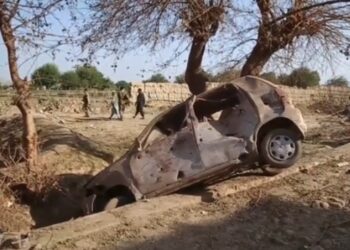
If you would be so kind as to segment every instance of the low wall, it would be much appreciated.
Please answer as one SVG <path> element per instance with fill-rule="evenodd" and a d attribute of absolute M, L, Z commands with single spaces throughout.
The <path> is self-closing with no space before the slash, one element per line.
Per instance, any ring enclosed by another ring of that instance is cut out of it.
<path fill-rule="evenodd" d="M 305 89 L 298 88 L 285 86 L 279 86 L 289 94 L 295 104 L 300 105 L 305 105 L 317 102 L 324 101 L 331 101 L 338 104 L 343 104 L 349 102 L 350 94 L 350 88 L 344 87 L 317 87 Z M 139 84 L 133 86 L 133 93 L 136 93 L 137 88 L 142 88 L 147 95 L 149 100 L 158 101 L 173 101 L 175 102 L 182 101 L 189 97 L 190 93 L 186 84 L 152 83 L 148 83 L 146 84 Z M 208 87 L 215 87 L 221 83 L 210 83 Z"/>
<path fill-rule="evenodd" d="M 296 105 L 307 105 L 324 102 L 328 102 L 338 106 L 349 104 L 350 88 L 340 87 L 319 87 L 304 89 L 295 88 L 293 87 L 281 86 L 290 96 Z M 63 112 L 81 112 L 83 91 L 79 90 L 74 91 L 52 90 L 41 91 L 32 91 L 35 108 L 39 111 L 48 111 L 53 110 Z M 148 104 L 153 105 L 161 105 L 165 103 L 171 104 L 183 101 L 189 97 L 190 93 L 186 84 L 160 83 L 134 83 L 131 90 L 133 102 L 137 94 L 137 89 L 140 88 L 144 91 Z M 109 110 L 109 103 L 112 91 L 103 91 L 91 90 L 90 93 L 93 111 L 98 112 L 105 112 Z M 12 99 L 15 95 L 14 91 L 0 91 L 0 113 L 2 113 L 11 105 Z M 209 88 L 217 85 L 220 83 L 210 83 Z"/>

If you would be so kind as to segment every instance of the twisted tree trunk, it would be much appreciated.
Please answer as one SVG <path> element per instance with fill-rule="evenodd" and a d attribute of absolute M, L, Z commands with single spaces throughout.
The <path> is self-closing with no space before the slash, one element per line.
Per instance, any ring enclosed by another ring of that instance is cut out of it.
<path fill-rule="evenodd" d="M 205 51 L 205 47 L 207 42 L 205 39 L 198 37 L 193 37 L 192 42 L 191 49 L 189 54 L 188 61 L 185 74 L 185 80 L 188 85 L 190 90 L 192 94 L 197 95 L 205 91 L 206 89 L 206 83 L 208 79 L 205 75 L 201 67 L 203 56 Z"/>
<path fill-rule="evenodd" d="M 259 76 L 261 73 L 265 65 L 271 57 L 278 49 L 268 49 L 261 43 L 257 43 L 248 57 L 242 68 L 241 72 L 241 76 L 251 75 L 255 76 Z"/>
<path fill-rule="evenodd" d="M 208 4 L 206 1 L 200 0 L 202 1 L 197 1 L 191 2 L 190 7 L 193 13 L 189 14 L 194 18 L 189 18 L 187 21 L 188 32 L 192 38 L 192 42 L 185 74 L 185 80 L 188 85 L 190 90 L 192 94 L 197 95 L 205 91 L 206 91 L 206 83 L 208 79 L 204 71 L 201 67 L 205 50 L 206 45 L 209 39 L 215 35 L 218 29 L 221 18 L 224 12 L 223 3 L 222 1 L 218 3 L 218 6 L 214 6 L 214 1 L 210 0 Z"/>
<path fill-rule="evenodd" d="M 25 151 L 25 155 L 28 167 L 31 167 L 35 165 L 37 161 L 37 136 L 35 124 L 34 119 L 34 111 L 31 105 L 30 100 L 30 92 L 29 85 L 27 80 L 20 77 L 18 69 L 16 51 L 16 41 L 13 29 L 12 30 L 10 17 L 4 13 L 1 9 L 3 1 L 0 1 L 0 28 L 1 34 L 7 50 L 8 58 L 8 63 L 11 77 L 13 85 L 16 90 L 18 95 L 15 101 L 16 105 L 19 109 L 22 115 L 23 125 L 23 147 Z"/>

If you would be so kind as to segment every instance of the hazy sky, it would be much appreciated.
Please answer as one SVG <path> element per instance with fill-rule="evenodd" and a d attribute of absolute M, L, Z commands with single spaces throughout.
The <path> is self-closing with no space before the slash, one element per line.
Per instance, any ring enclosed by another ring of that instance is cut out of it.
<path fill-rule="evenodd" d="M 129 53 L 119 60 L 118 66 L 115 70 L 111 67 L 114 57 L 112 56 L 108 58 L 99 60 L 100 64 L 95 66 L 113 81 L 123 80 L 132 81 L 140 81 L 150 76 L 151 74 L 159 71 L 167 77 L 172 77 L 168 80 L 173 80 L 176 75 L 184 72 L 186 65 L 187 52 L 180 58 L 174 61 L 172 65 L 162 70 L 158 64 L 165 61 L 172 56 L 173 48 L 165 48 L 155 53 L 133 51 Z M 29 61 L 20 67 L 20 72 L 22 76 L 30 76 L 34 69 L 46 63 L 53 63 L 57 64 L 61 72 L 63 72 L 71 69 L 77 63 L 71 63 L 65 59 L 65 53 L 58 54 L 54 60 L 50 54 L 44 54 L 38 57 L 34 60 Z M 333 69 L 327 67 L 323 67 L 319 71 L 322 81 L 323 82 L 335 75 L 342 75 L 346 77 L 350 80 L 350 60 L 345 60 L 345 58 L 335 63 Z M 6 51 L 2 43 L 0 46 L 0 81 L 7 81 L 10 79 L 8 67 Z M 26 56 L 20 53 L 19 58 L 22 56 L 26 58 Z M 144 73 L 143 70 L 147 70 Z"/>
<path fill-rule="evenodd" d="M 127 54 L 118 62 L 118 66 L 115 70 L 111 67 L 114 57 L 112 56 L 108 58 L 99 60 L 100 64 L 94 64 L 100 71 L 114 81 L 122 80 L 133 81 L 141 81 L 143 74 L 144 79 L 156 72 L 160 68 L 157 63 L 164 61 L 171 55 L 171 48 L 167 48 L 155 54 L 146 53 L 134 51 Z M 48 53 L 40 56 L 33 60 L 26 63 L 20 67 L 21 76 L 30 76 L 33 71 L 36 68 L 46 63 L 53 63 L 57 64 L 61 72 L 70 70 L 78 63 L 73 63 L 65 59 L 65 53 L 57 54 L 55 59 Z M 5 80 L 10 80 L 7 61 L 7 55 L 2 44 L 0 47 L 0 79 Z M 182 60 L 176 60 L 173 65 L 160 72 L 167 76 L 172 76 L 182 73 L 185 69 L 185 65 L 184 61 L 186 57 L 185 55 Z"/>
<path fill-rule="evenodd" d="M 100 64 L 95 66 L 106 76 L 115 82 L 119 80 L 136 81 L 140 81 L 147 78 L 154 73 L 161 72 L 167 77 L 172 77 L 168 80 L 173 81 L 175 76 L 184 72 L 186 66 L 186 62 L 188 51 L 185 51 L 182 56 L 176 60 L 168 67 L 164 69 L 160 68 L 159 64 L 164 63 L 165 61 L 173 56 L 176 45 L 175 45 L 163 48 L 156 52 L 150 52 L 144 49 L 138 49 L 127 54 L 118 61 L 118 67 L 114 70 L 111 66 L 115 57 L 114 55 L 99 60 Z M 35 58 L 20 66 L 20 72 L 22 77 L 26 76 L 30 77 L 31 74 L 36 68 L 41 66 L 46 63 L 53 63 L 57 64 L 61 72 L 71 70 L 73 66 L 77 64 L 77 62 L 70 62 L 65 59 L 66 53 L 57 53 L 55 59 L 48 53 Z M 350 61 L 345 60 L 344 56 L 340 55 L 341 60 L 334 63 L 333 68 L 325 66 L 318 68 L 321 78 L 322 83 L 334 76 L 342 75 L 346 77 L 350 80 Z M 1 39 L 0 41 L 0 81 L 7 81 L 10 79 L 7 61 L 7 53 Z M 204 66 L 208 66 L 209 61 L 211 65 L 221 59 L 215 55 L 206 53 L 204 60 Z M 20 62 L 28 58 L 28 52 L 21 51 L 18 56 Z M 70 20 L 65 14 L 61 14 L 61 20 Z M 67 47 L 62 49 L 65 51 L 71 50 L 72 48 Z M 204 67 L 205 70 L 212 71 L 210 67 Z M 53 26 L 58 30 L 60 27 Z"/>

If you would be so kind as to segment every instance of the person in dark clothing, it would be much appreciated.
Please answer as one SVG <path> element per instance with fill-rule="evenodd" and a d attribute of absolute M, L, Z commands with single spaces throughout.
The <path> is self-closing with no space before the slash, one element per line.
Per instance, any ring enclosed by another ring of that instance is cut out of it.
<path fill-rule="evenodd" d="M 145 98 L 144 94 L 141 89 L 138 89 L 138 93 L 136 101 L 136 110 L 135 114 L 133 118 L 135 118 L 138 114 L 139 112 L 141 115 L 143 120 L 144 118 L 144 113 L 143 109 L 145 104 Z"/>
<path fill-rule="evenodd" d="M 89 112 L 90 110 L 91 112 L 90 104 L 90 100 L 89 95 L 87 89 L 84 89 L 83 102 L 83 110 L 85 113 L 85 117 L 90 117 Z"/>

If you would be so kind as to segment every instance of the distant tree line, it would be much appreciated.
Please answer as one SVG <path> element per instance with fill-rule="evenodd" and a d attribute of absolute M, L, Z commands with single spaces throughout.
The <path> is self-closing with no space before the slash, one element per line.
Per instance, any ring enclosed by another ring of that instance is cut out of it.
<path fill-rule="evenodd" d="M 156 83 L 165 83 L 169 82 L 167 78 L 162 74 L 160 73 L 156 73 L 158 74 L 154 74 L 149 78 L 143 81 L 143 83 L 153 82 Z"/>
<path fill-rule="evenodd" d="M 105 77 L 96 67 L 89 65 L 76 66 L 74 70 L 68 71 L 61 74 L 58 68 L 55 64 L 46 64 L 35 70 L 32 75 L 32 82 L 35 87 L 41 87 L 45 86 L 48 89 L 74 89 L 91 88 L 98 89 L 119 88 L 123 87 L 129 90 L 131 83 L 124 80 L 113 83 L 110 79 Z M 263 73 L 259 76 L 274 83 L 289 86 L 293 86 L 301 88 L 311 87 L 320 85 L 320 76 L 318 71 L 310 69 L 306 67 L 295 68 L 290 74 L 278 74 L 272 71 Z M 240 77 L 240 70 L 222 70 L 215 74 L 203 72 L 209 80 L 209 82 L 228 82 Z M 328 80 L 325 85 L 332 86 L 338 86 L 345 87 L 349 86 L 349 81 L 343 76 L 338 76 Z M 142 82 L 147 83 L 151 82 L 156 83 L 166 83 L 170 81 L 162 73 L 155 73 Z M 182 84 L 186 83 L 184 74 L 176 75 L 174 81 L 176 83 Z"/>
<path fill-rule="evenodd" d="M 3 84 L 0 80 L 0 89 L 4 89 L 5 87 L 4 82 Z"/>
<path fill-rule="evenodd" d="M 281 74 L 277 75 L 276 73 L 272 72 L 267 72 L 260 75 L 260 77 L 275 83 L 278 84 L 303 88 L 318 86 L 320 85 L 320 76 L 318 71 L 312 70 L 306 67 L 301 67 L 296 69 L 295 69 L 289 74 Z M 329 79 L 326 83 L 327 87 L 328 86 L 349 87 L 349 83 L 347 79 L 341 76 Z"/>
<path fill-rule="evenodd" d="M 295 69 L 289 74 L 278 74 L 274 72 L 266 72 L 261 74 L 260 77 L 277 84 L 289 86 L 293 86 L 303 88 L 311 87 L 320 85 L 320 76 L 318 71 L 310 69 L 306 67 L 302 67 Z M 239 70 L 224 70 L 215 74 L 205 73 L 210 82 L 228 82 L 240 77 L 241 74 Z M 329 86 L 348 87 L 350 82 L 343 76 L 338 76 L 328 80 L 325 85 Z M 175 82 L 181 84 L 185 83 L 184 74 L 181 74 L 175 77 Z"/>
<path fill-rule="evenodd" d="M 97 68 L 88 64 L 75 66 L 74 69 L 60 74 L 60 72 L 57 65 L 48 63 L 40 67 L 34 71 L 31 77 L 33 86 L 35 88 L 58 89 L 68 90 L 88 88 L 98 89 L 101 90 L 111 88 L 121 88 L 119 87 L 130 88 L 131 83 L 124 81 L 119 81 L 115 83 L 108 78 L 103 75 Z"/>
<path fill-rule="evenodd" d="M 320 85 L 320 76 L 318 72 L 305 67 L 301 67 L 301 68 L 294 69 L 290 74 L 282 74 L 278 75 L 273 72 L 267 72 L 260 75 L 261 77 L 274 83 L 289 86 L 293 86 L 301 88 L 304 88 L 318 86 Z"/>
<path fill-rule="evenodd" d="M 6 81 L 1 79 L 0 82 L 0 89 L 7 89 L 12 88 L 12 86 L 10 82 Z"/>

